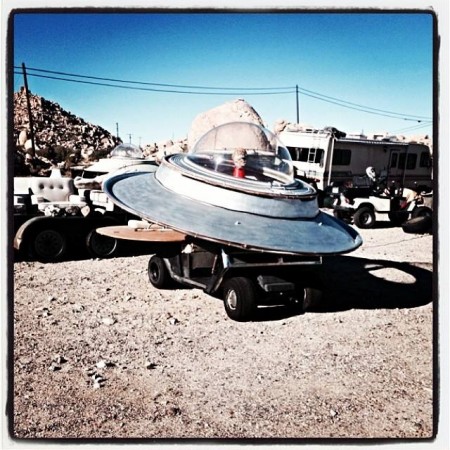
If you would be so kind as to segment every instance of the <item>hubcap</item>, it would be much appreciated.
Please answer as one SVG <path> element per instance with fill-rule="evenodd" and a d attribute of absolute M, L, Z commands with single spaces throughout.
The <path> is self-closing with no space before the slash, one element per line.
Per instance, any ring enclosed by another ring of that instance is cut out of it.
<path fill-rule="evenodd" d="M 237 296 L 235 291 L 234 290 L 230 290 L 227 295 L 226 300 L 228 305 L 230 309 L 235 310 L 236 310 L 237 306 Z"/>
<path fill-rule="evenodd" d="M 363 215 L 363 220 L 364 224 L 370 224 L 372 221 L 371 215 L 368 213 L 367 213 Z"/>
<path fill-rule="evenodd" d="M 107 255 L 112 252 L 115 248 L 116 242 L 114 238 L 106 237 L 95 234 L 92 239 L 91 244 L 92 250 L 96 253 L 100 255 Z"/>
<path fill-rule="evenodd" d="M 156 264 L 152 264 L 150 272 L 151 272 L 152 279 L 155 281 L 158 280 L 159 276 L 159 270 L 157 265 Z"/>
<path fill-rule="evenodd" d="M 64 241 L 62 236 L 57 232 L 53 230 L 43 230 L 37 237 L 35 241 L 35 249 L 38 254 L 44 257 L 56 257 L 60 255 L 63 251 Z"/>

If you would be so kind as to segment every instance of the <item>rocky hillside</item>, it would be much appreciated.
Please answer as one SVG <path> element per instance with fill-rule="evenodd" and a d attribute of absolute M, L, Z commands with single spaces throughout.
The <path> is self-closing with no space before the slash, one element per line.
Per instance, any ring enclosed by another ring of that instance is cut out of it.
<path fill-rule="evenodd" d="M 35 154 L 33 154 L 25 88 L 22 87 L 20 91 L 14 93 L 14 164 L 15 176 L 38 175 L 47 175 L 52 167 L 56 165 L 64 171 L 70 172 L 70 168 L 77 165 L 84 165 L 107 155 L 121 141 L 103 128 L 87 122 L 62 108 L 59 104 L 47 100 L 37 95 L 30 94 L 30 101 L 32 113 L 35 142 Z"/>

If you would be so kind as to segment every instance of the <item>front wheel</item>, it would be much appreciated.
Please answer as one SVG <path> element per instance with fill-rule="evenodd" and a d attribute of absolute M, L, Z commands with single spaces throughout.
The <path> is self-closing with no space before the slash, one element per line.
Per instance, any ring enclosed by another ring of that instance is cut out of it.
<path fill-rule="evenodd" d="M 63 258 L 66 251 L 67 245 L 66 238 L 62 232 L 50 228 L 42 230 L 37 233 L 32 241 L 32 250 L 34 255 L 39 259 L 46 262 L 57 261 Z"/>
<path fill-rule="evenodd" d="M 223 294 L 225 311 L 230 319 L 242 322 L 250 320 L 256 309 L 256 288 L 253 282 L 249 278 L 243 277 L 228 278 L 224 283 Z"/>
<path fill-rule="evenodd" d="M 357 227 L 362 229 L 366 229 L 373 228 L 376 220 L 374 211 L 369 207 L 361 207 L 355 212 L 354 217 L 354 222 Z"/>
<path fill-rule="evenodd" d="M 160 257 L 155 255 L 150 258 L 148 266 L 148 275 L 150 283 L 155 287 L 160 289 L 164 289 L 170 287 L 172 279 L 163 259 Z"/>

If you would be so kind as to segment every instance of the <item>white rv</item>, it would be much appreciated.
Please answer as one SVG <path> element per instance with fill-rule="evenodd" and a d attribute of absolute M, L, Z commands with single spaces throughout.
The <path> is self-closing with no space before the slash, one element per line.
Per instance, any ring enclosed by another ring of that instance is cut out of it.
<path fill-rule="evenodd" d="M 386 175 L 388 184 L 394 182 L 401 186 L 414 189 L 427 190 L 432 190 L 432 162 L 430 148 L 424 144 L 400 142 L 387 139 L 381 140 L 370 140 L 364 137 L 348 138 L 342 133 L 335 129 L 325 129 L 323 130 L 293 131 L 283 131 L 278 134 L 279 138 L 289 151 L 298 176 L 315 185 L 318 189 L 323 191 L 332 184 L 339 185 L 349 181 L 355 183 L 357 179 L 365 176 L 367 167 L 374 167 L 377 173 Z"/>

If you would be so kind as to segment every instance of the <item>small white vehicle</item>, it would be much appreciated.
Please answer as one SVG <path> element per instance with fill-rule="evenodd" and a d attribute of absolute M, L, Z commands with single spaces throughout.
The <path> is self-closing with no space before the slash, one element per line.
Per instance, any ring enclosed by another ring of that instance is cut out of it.
<path fill-rule="evenodd" d="M 404 222 L 409 219 L 416 206 L 415 201 L 407 202 L 406 198 L 399 194 L 392 196 L 379 196 L 371 195 L 367 197 L 361 197 L 349 198 L 348 194 L 341 193 L 340 198 L 336 199 L 333 205 L 334 212 L 334 216 L 349 223 L 353 222 L 357 227 L 362 229 L 373 228 L 376 222 L 387 218 L 395 225 L 400 225 Z"/>
<path fill-rule="evenodd" d="M 431 217 L 431 209 L 423 205 L 423 196 L 411 189 L 405 188 L 386 188 L 384 184 L 385 179 L 383 175 L 378 179 L 375 172 L 372 167 L 368 167 L 366 172 L 368 181 L 365 186 L 347 187 L 333 187 L 332 190 L 334 216 L 348 223 L 352 223 L 359 228 L 365 229 L 369 228 L 373 228 L 377 221 L 389 219 L 395 225 L 401 225 L 410 219 L 427 214 Z"/>

